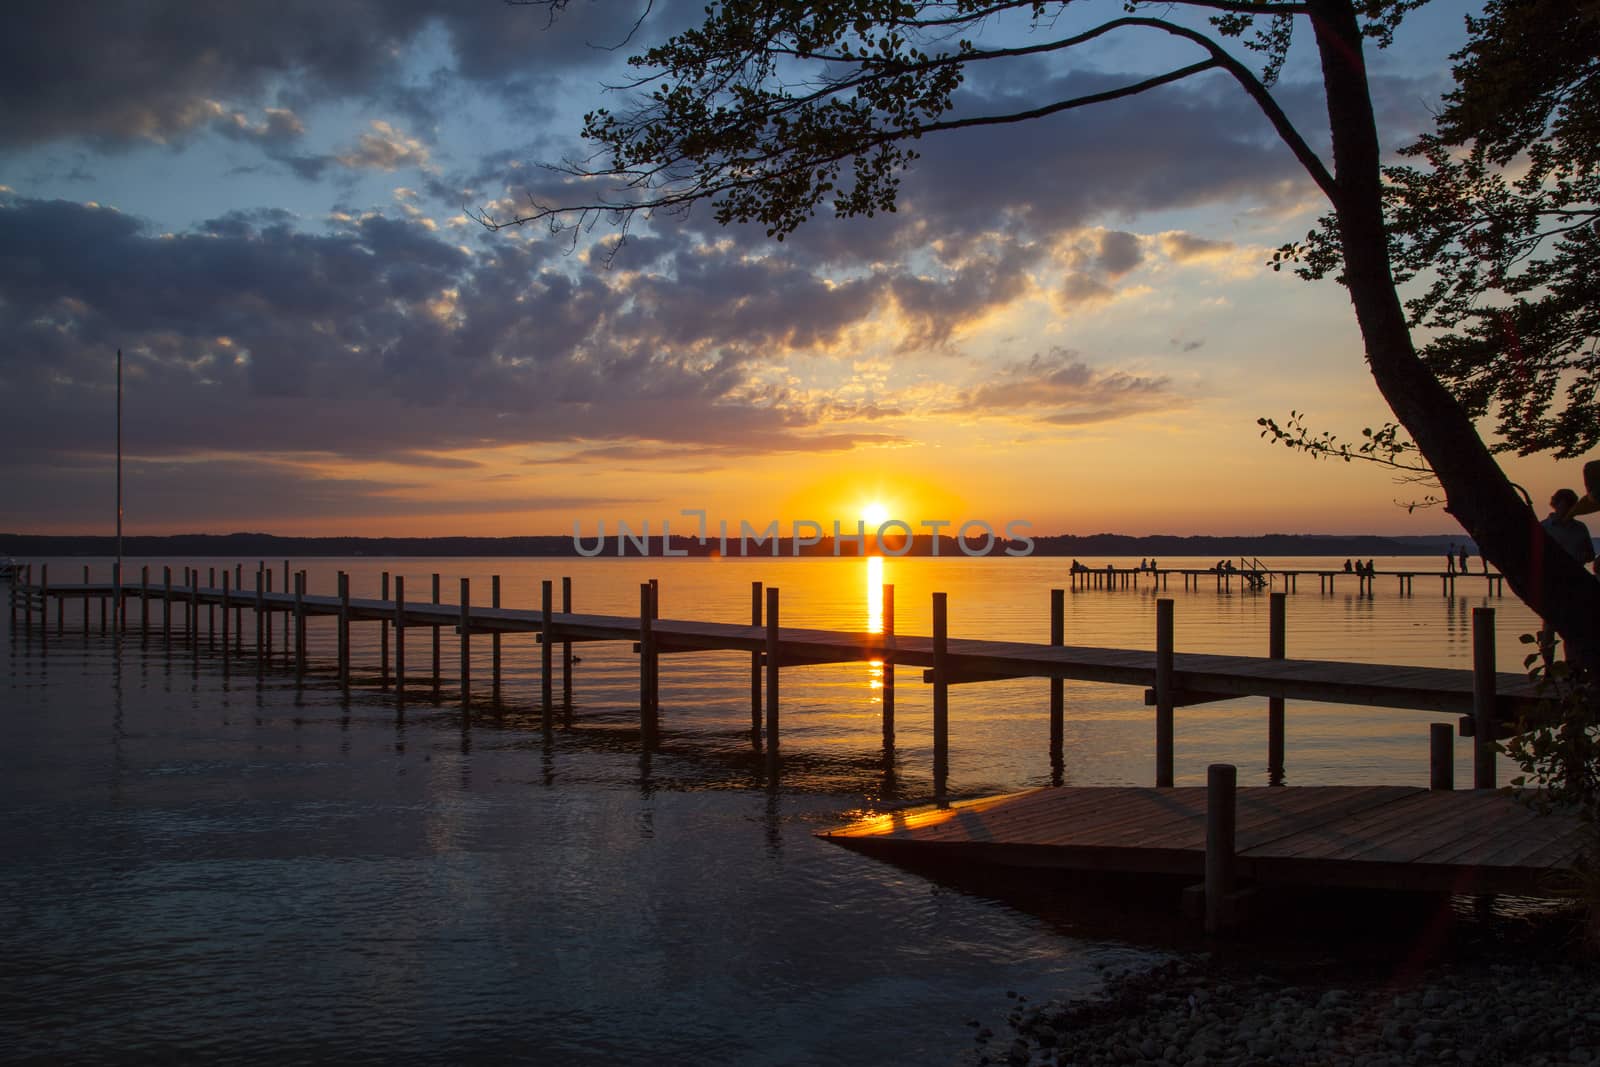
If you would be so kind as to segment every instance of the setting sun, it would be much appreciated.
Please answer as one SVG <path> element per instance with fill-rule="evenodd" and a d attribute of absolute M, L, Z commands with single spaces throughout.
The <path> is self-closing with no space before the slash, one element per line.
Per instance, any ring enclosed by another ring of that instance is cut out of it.
<path fill-rule="evenodd" d="M 880 501 L 874 501 L 864 506 L 861 515 L 862 519 L 871 527 L 876 528 L 886 521 L 891 517 L 887 506 Z"/>

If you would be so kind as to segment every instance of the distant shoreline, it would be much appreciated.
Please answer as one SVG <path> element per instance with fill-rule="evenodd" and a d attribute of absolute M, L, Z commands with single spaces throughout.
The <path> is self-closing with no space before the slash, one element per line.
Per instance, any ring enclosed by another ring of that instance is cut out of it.
<path fill-rule="evenodd" d="M 193 534 L 123 537 L 124 556 L 273 558 L 296 557 L 578 557 L 587 555 L 599 559 L 722 556 L 715 536 L 703 546 L 693 537 L 671 537 L 669 557 L 659 537 L 648 538 L 648 553 L 628 542 L 619 550 L 616 537 L 608 537 L 597 554 L 593 537 L 585 537 L 585 552 L 579 552 L 570 536 L 494 537 L 293 537 L 256 533 L 238 533 L 223 535 Z M 1056 557 L 1265 557 L 1340 556 L 1358 557 L 1442 555 L 1453 546 L 1477 556 L 1476 545 L 1462 536 L 1299 535 L 1207 536 L 1094 534 L 1034 536 L 1030 555 Z M 18 557 L 109 556 L 117 553 L 114 536 L 0 534 L 0 554 Z M 964 549 L 953 537 L 939 537 L 936 553 L 932 538 L 919 535 L 904 555 L 915 557 L 1001 556 L 1024 553 L 1022 542 L 997 539 L 986 553 L 976 541 Z M 742 554 L 731 538 L 726 555 L 731 558 L 834 557 L 832 538 L 796 549 L 791 538 L 750 545 Z M 852 557 L 866 554 L 854 542 L 842 540 L 837 556 Z"/>

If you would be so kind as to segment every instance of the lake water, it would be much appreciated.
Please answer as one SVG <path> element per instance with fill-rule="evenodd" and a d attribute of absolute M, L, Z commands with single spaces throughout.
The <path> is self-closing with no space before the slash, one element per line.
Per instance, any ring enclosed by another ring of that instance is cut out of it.
<path fill-rule="evenodd" d="M 343 700 L 324 669 L 298 685 L 281 660 L 258 680 L 249 636 L 245 658 L 133 631 L 117 643 L 68 606 L 63 636 L 28 643 L 8 630 L 0 760 L 0 983 L 0 1045 L 8 1058 L 87 1062 L 172 1058 L 438 1062 L 517 1059 L 551 1063 L 950 1064 L 972 1046 L 968 1019 L 1004 1014 L 1008 989 L 1057 994 L 1093 988 L 1101 967 L 1149 958 L 1152 948 L 1107 935 L 1084 936 L 995 900 L 968 895 L 816 840 L 813 833 L 854 816 L 931 798 L 930 692 L 913 669 L 899 671 L 896 749 L 884 753 L 879 723 L 881 668 L 859 663 L 783 671 L 784 768 L 774 784 L 749 746 L 749 655 L 678 655 L 662 659 L 660 750 L 639 752 L 636 658 L 626 644 L 579 644 L 572 703 L 541 728 L 537 645 L 530 634 L 504 638 L 501 705 L 490 705 L 488 638 L 473 640 L 475 713 L 463 724 L 456 695 L 457 638 L 443 634 L 441 696 L 431 697 L 429 631 L 407 632 L 412 691 L 404 705 L 368 686 Z M 426 599 L 435 571 L 452 603 L 465 576 L 480 604 L 500 574 L 506 607 L 537 607 L 541 580 L 572 577 L 577 612 L 636 615 L 641 581 L 660 579 L 661 616 L 749 622 L 751 581 L 780 588 L 784 625 L 868 629 L 876 580 L 864 560 L 356 559 L 294 560 L 321 594 L 348 570 L 354 596 L 377 596 L 383 571 L 405 576 L 408 600 Z M 1391 577 L 1365 598 L 1347 576 L 1330 595 L 1304 576 L 1288 602 L 1289 656 L 1464 667 L 1470 664 L 1472 607 L 1496 608 L 1500 670 L 1518 670 L 1533 617 L 1515 598 L 1487 598 L 1479 576 L 1445 597 L 1432 577 L 1401 597 Z M 948 593 L 951 636 L 1046 640 L 1050 589 L 1066 585 L 1066 559 L 888 559 L 899 633 L 928 633 L 932 591 Z M 1427 783 L 1427 714 L 1290 703 L 1287 733 L 1288 784 Z M 961 797 L 1050 783 L 1046 682 L 1022 681 L 952 688 L 950 792 Z M 1151 784 L 1154 722 L 1137 689 L 1068 683 L 1064 780 L 1072 784 Z M 1242 784 L 1266 783 L 1266 701 L 1236 700 L 1177 711 L 1177 782 L 1200 784 L 1209 762 L 1238 763 Z M 1173 586 L 1178 651 L 1265 654 L 1268 598 L 1203 582 L 1192 592 Z M 1067 593 L 1068 644 L 1153 648 L 1156 594 L 1146 578 L 1137 589 Z M 106 560 L 50 560 L 52 582 L 109 578 Z M 357 672 L 376 673 L 377 625 L 355 627 Z M 313 620 L 309 648 L 324 667 L 333 660 L 333 621 Z M 129 560 L 130 575 L 143 565 L 231 567 L 235 560 Z M 1433 558 L 1377 561 L 1381 569 L 1437 568 Z M 1280 560 L 1303 571 L 1341 561 Z M 1457 774 L 1471 773 L 1464 741 Z"/>

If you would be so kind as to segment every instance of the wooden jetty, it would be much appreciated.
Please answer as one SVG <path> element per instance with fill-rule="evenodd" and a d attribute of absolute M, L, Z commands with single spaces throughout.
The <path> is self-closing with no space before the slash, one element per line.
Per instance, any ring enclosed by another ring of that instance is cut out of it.
<path fill-rule="evenodd" d="M 1336 570 L 1311 570 L 1245 566 L 1228 569 L 1210 568 L 1163 568 L 1117 567 L 1109 564 L 1104 567 L 1083 566 L 1069 572 L 1070 587 L 1074 589 L 1097 589 L 1114 590 L 1139 588 L 1141 580 L 1148 581 L 1153 589 L 1168 590 L 1171 576 L 1178 575 L 1185 590 L 1202 588 L 1202 583 L 1211 584 L 1221 593 L 1280 590 L 1296 594 L 1299 576 L 1316 576 L 1320 593 L 1333 594 L 1337 581 L 1354 582 L 1359 595 L 1375 595 L 1378 579 L 1395 578 L 1398 594 L 1413 595 L 1415 578 L 1439 578 L 1442 595 L 1455 595 L 1457 581 L 1469 583 L 1477 579 L 1484 580 L 1485 595 L 1500 597 L 1504 596 L 1504 576 L 1497 572 L 1487 572 L 1403 570 L 1363 572 Z"/>
<path fill-rule="evenodd" d="M 1052 590 L 1049 644 L 950 637 L 946 594 L 933 593 L 933 634 L 925 636 L 896 633 L 892 585 L 885 585 L 882 633 L 781 627 L 779 590 L 752 583 L 750 624 L 660 618 L 657 583 L 642 584 L 639 616 L 586 615 L 571 610 L 571 582 L 563 579 L 561 610 L 554 609 L 552 581 L 543 582 L 539 610 L 500 607 L 497 581 L 488 607 L 472 601 L 469 581 L 462 579 L 457 603 L 441 602 L 439 575 L 434 576 L 431 601 L 408 600 L 401 580 L 385 573 L 380 599 L 350 597 L 348 579 L 341 573 L 336 596 L 310 594 L 303 573 L 291 574 L 285 561 L 283 590 L 272 591 L 272 569 L 258 564 L 245 591 L 243 565 L 208 572 L 202 585 L 200 568 L 187 568 L 179 585 L 168 567 L 154 583 L 146 567 L 137 582 L 52 584 L 44 568 L 11 589 L 13 632 L 20 611 L 24 638 L 48 638 L 48 606 L 56 604 L 55 633 L 64 633 L 67 601 L 82 601 L 82 630 L 89 632 L 89 600 L 98 599 L 103 633 L 109 601 L 113 631 L 126 626 L 130 602 L 139 601 L 139 631 L 151 633 L 150 606 L 156 604 L 162 638 L 171 641 L 174 616 L 198 653 L 202 638 L 215 649 L 219 617 L 223 649 L 245 656 L 244 633 L 250 620 L 258 672 L 273 655 L 273 614 L 283 615 L 283 647 L 299 679 L 314 669 L 307 659 L 305 632 L 309 618 L 328 617 L 336 622 L 338 651 L 333 671 L 344 689 L 353 684 L 350 628 L 376 622 L 380 631 L 379 687 L 402 695 L 416 673 L 406 668 L 407 632 L 421 628 L 432 634 L 431 690 L 439 693 L 441 674 L 439 633 L 447 627 L 460 637 L 460 701 L 470 708 L 474 695 L 469 644 L 473 635 L 537 634 L 541 643 L 541 699 L 548 720 L 553 699 L 554 643 L 562 644 L 563 694 L 570 700 L 572 644 L 591 641 L 628 642 L 640 658 L 640 729 L 647 747 L 658 739 L 661 655 L 733 651 L 751 655 L 751 740 L 775 757 L 781 733 L 780 677 L 782 668 L 827 663 L 880 662 L 885 665 L 882 712 L 884 741 L 893 745 L 895 666 L 920 667 L 933 695 L 932 746 L 936 789 L 948 772 L 949 686 L 1022 678 L 1049 680 L 1050 753 L 1059 764 L 1065 712 L 1062 681 L 1073 680 L 1140 687 L 1155 712 L 1156 786 L 1172 786 L 1174 718 L 1178 708 L 1238 697 L 1267 697 L 1269 770 L 1275 781 L 1283 775 L 1286 701 L 1304 700 L 1409 709 L 1458 718 L 1460 733 L 1492 742 L 1521 717 L 1538 711 L 1538 695 L 1527 677 L 1494 670 L 1493 608 L 1474 608 L 1474 669 L 1464 670 L 1285 658 L 1285 593 L 1273 592 L 1267 657 L 1177 653 L 1173 642 L 1173 601 L 1159 600 L 1154 651 L 1073 646 L 1063 643 L 1063 590 Z M 1480 739 L 1474 764 L 1474 785 L 1493 786 L 1493 746 Z M 493 659 L 491 687 L 498 698 L 501 684 L 498 655 Z"/>
<path fill-rule="evenodd" d="M 817 835 L 876 858 L 914 865 L 976 864 L 1001 867 L 1151 874 L 1203 879 L 1191 892 L 1196 910 L 1205 910 L 1208 929 L 1216 930 L 1238 918 L 1242 889 L 1285 887 L 1366 888 L 1460 894 L 1559 895 L 1587 839 L 1581 821 L 1573 814 L 1538 814 L 1528 803 L 1492 790 L 1461 791 L 1393 786 L 1317 786 L 1237 788 L 1234 767 L 1214 764 L 1205 788 L 1054 787 L 883 814 Z"/>

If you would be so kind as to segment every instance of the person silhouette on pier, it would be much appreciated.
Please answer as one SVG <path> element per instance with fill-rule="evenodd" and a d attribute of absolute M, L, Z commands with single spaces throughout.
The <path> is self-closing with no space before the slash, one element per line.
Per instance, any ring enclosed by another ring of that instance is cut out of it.
<path fill-rule="evenodd" d="M 1456 551 L 1453 543 L 1446 552 L 1447 574 L 1454 575 L 1455 571 Z"/>
<path fill-rule="evenodd" d="M 1352 573 L 1354 568 L 1351 559 L 1347 558 L 1344 562 L 1343 567 L 1344 573 Z"/>
<path fill-rule="evenodd" d="M 1460 573 L 1464 575 L 1468 573 L 1469 560 L 1470 554 L 1465 543 L 1460 547 L 1459 554 L 1459 567 Z"/>

